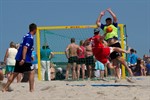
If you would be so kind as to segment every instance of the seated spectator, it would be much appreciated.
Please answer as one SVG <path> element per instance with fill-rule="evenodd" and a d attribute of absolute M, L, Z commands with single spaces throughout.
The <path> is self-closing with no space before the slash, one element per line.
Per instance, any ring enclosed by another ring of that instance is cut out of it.
<path fill-rule="evenodd" d="M 0 62 L 0 81 L 3 81 L 4 77 L 4 76 L 2 68 L 3 67 L 5 66 L 4 62 Z"/>
<path fill-rule="evenodd" d="M 147 72 L 147 73 L 145 74 L 150 75 L 150 58 L 148 58 L 146 66 Z"/>
<path fill-rule="evenodd" d="M 138 58 L 135 70 L 134 75 L 137 76 L 146 76 L 146 68 L 144 64 L 144 60 L 143 60 L 139 58 Z"/>
<path fill-rule="evenodd" d="M 56 75 L 55 68 L 55 64 L 51 63 L 50 64 L 50 71 L 51 75 L 50 76 L 51 80 L 55 80 L 55 73 Z"/>

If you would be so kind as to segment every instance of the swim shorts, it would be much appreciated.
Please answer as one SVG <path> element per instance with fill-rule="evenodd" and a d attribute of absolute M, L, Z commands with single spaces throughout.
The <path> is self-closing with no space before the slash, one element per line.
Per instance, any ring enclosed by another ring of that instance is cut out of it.
<path fill-rule="evenodd" d="M 75 57 L 71 57 L 68 59 L 68 63 L 73 64 L 73 63 L 77 63 L 78 58 L 76 57 L 78 56 L 73 56 Z"/>

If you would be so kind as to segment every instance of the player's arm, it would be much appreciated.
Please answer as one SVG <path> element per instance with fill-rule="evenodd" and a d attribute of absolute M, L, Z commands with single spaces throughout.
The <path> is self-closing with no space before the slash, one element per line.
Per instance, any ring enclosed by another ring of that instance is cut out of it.
<path fill-rule="evenodd" d="M 68 59 L 69 57 L 69 51 L 70 45 L 68 45 L 65 51 L 65 54 Z"/>
<path fill-rule="evenodd" d="M 6 65 L 6 61 L 8 57 L 8 48 L 7 50 L 4 57 L 4 62 Z"/>
<path fill-rule="evenodd" d="M 25 45 L 23 46 L 22 59 L 20 62 L 20 65 L 23 65 L 25 63 L 26 55 L 28 48 L 29 46 L 30 48 L 30 44 L 34 41 L 32 40 L 34 39 L 28 38 L 27 37 Z"/>
<path fill-rule="evenodd" d="M 54 53 L 52 51 L 50 54 L 50 58 L 51 60 L 54 56 Z"/>
<path fill-rule="evenodd" d="M 20 65 L 23 65 L 25 63 L 26 55 L 28 47 L 26 46 L 24 46 L 23 49 L 22 56 L 22 60 L 20 61 Z"/>
<path fill-rule="evenodd" d="M 102 11 L 98 17 L 98 19 L 96 21 L 96 25 L 99 27 L 101 27 L 101 22 L 100 22 L 102 18 L 103 15 L 104 17 L 105 11 Z"/>
<path fill-rule="evenodd" d="M 113 22 L 116 23 L 118 22 L 116 21 L 118 21 L 116 16 L 114 12 L 109 8 L 107 10 L 113 18 Z"/>

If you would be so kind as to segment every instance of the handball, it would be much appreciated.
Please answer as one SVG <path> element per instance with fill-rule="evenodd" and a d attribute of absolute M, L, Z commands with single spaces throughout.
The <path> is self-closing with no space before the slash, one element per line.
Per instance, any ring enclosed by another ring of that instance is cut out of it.
<path fill-rule="evenodd" d="M 108 26 L 106 30 L 107 33 L 109 33 L 113 31 L 113 28 L 109 26 Z"/>

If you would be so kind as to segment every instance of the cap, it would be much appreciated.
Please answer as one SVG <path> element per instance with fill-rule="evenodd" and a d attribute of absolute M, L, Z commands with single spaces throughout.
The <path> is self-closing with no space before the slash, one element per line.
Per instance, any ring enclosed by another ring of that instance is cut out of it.
<path fill-rule="evenodd" d="M 98 32 L 101 30 L 99 28 L 95 28 L 94 30 L 94 34 L 96 32 Z"/>

